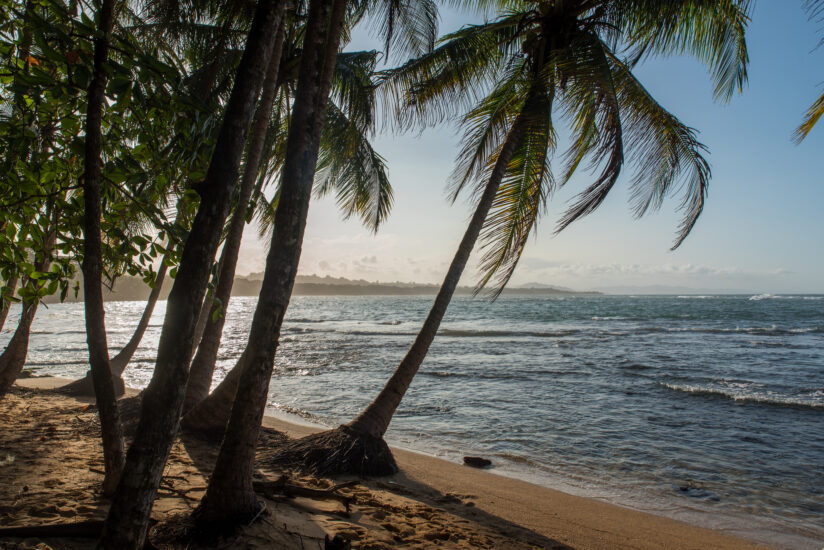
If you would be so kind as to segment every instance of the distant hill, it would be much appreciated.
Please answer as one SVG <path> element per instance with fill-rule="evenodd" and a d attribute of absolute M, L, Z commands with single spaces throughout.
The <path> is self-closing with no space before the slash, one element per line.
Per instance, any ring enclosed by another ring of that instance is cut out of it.
<path fill-rule="evenodd" d="M 298 275 L 292 295 L 303 296 L 346 295 L 350 296 L 363 295 L 436 295 L 439 285 L 397 282 L 387 283 L 312 275 Z M 123 277 L 118 279 L 112 289 L 104 289 L 104 301 L 127 301 L 147 299 L 151 289 L 138 277 Z M 504 290 L 504 295 L 599 295 L 599 292 L 580 292 L 536 283 L 519 287 L 508 288 Z M 253 273 L 246 276 L 236 277 L 233 287 L 232 296 L 258 296 L 261 287 L 262 273 Z M 161 294 L 161 299 L 166 299 L 173 283 L 167 279 Z M 473 287 L 459 287 L 456 291 L 456 295 L 472 295 Z M 66 302 L 83 301 L 82 285 L 77 298 L 70 292 Z M 58 301 L 57 297 L 53 296 L 47 299 L 47 303 L 54 303 Z"/>

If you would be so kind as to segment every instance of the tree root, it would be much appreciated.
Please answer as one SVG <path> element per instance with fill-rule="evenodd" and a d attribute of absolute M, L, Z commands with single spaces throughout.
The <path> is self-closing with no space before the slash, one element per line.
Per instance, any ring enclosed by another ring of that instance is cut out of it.
<path fill-rule="evenodd" d="M 87 373 L 84 377 L 73 381 L 65 385 L 55 388 L 55 392 L 74 397 L 94 397 L 95 394 L 91 375 Z M 125 385 L 122 378 L 114 377 L 115 394 L 118 398 L 125 393 Z"/>
<path fill-rule="evenodd" d="M 324 476 L 345 475 L 372 476 L 384 476 L 396 473 L 398 468 L 390 449 L 383 439 L 358 432 L 345 424 L 336 429 L 311 435 L 290 442 L 275 450 L 268 461 L 276 465 L 300 468 L 315 474 Z"/>
<path fill-rule="evenodd" d="M 336 485 L 329 489 L 316 489 L 293 484 L 289 484 L 287 476 L 283 475 L 275 481 L 256 481 L 252 483 L 255 491 L 262 494 L 266 497 L 275 500 L 279 494 L 289 498 L 298 497 L 304 497 L 319 500 L 336 500 L 343 503 L 348 513 L 350 510 L 350 506 L 354 501 L 356 497 L 343 495 L 338 492 L 341 489 L 354 485 L 357 482 L 347 482 Z"/>

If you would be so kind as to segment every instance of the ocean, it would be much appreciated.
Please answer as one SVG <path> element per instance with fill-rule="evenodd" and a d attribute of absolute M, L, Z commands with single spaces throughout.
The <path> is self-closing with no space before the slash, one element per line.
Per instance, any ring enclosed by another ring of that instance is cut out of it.
<path fill-rule="evenodd" d="M 791 548 L 820 549 L 824 543 L 824 299 L 820 296 L 503 296 L 494 303 L 462 296 L 454 300 L 427 358 L 386 434 L 391 444 L 457 461 L 469 453 L 493 460 L 493 471 L 563 490 L 693 522 Z M 335 426 L 352 418 L 377 394 L 409 346 L 431 304 L 432 297 L 293 297 L 281 337 L 269 399 L 270 412 L 295 415 L 319 424 Z M 27 366 L 38 374 L 82 376 L 87 364 L 82 303 L 42 306 L 34 323 Z M 256 299 L 240 297 L 231 300 L 216 377 L 221 378 L 243 351 Z M 124 377 L 128 385 L 140 388 L 148 384 L 165 305 L 160 302 L 142 344 Z M 106 303 L 110 346 L 113 353 L 128 341 L 144 306 L 142 302 Z M 0 345 L 5 345 L 16 323 L 14 311 L 0 336 Z"/>

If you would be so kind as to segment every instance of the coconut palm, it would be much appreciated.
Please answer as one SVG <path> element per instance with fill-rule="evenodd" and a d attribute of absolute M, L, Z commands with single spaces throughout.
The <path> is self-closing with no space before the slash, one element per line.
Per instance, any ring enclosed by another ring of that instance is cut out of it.
<path fill-rule="evenodd" d="M 351 6 L 344 0 L 330 2 L 310 1 L 294 101 L 288 134 L 272 239 L 257 307 L 254 315 L 232 410 L 209 485 L 196 515 L 201 526 L 210 526 L 216 521 L 232 524 L 255 517 L 260 507 L 251 485 L 256 443 L 265 406 L 280 331 L 297 271 L 329 96 L 334 76 L 339 45 L 346 26 L 346 11 L 360 11 L 360 6 L 355 3 Z M 366 5 L 376 12 L 389 14 L 387 44 L 392 44 L 395 22 L 403 23 L 404 34 L 428 37 L 434 32 L 435 5 L 427 0 L 401 2 L 377 0 Z M 415 47 L 414 38 L 403 42 L 404 48 Z"/>
<path fill-rule="evenodd" d="M 695 132 L 658 104 L 632 72 L 636 63 L 654 54 L 689 53 L 708 64 L 716 85 L 715 96 L 725 101 L 745 84 L 748 59 L 744 37 L 750 2 L 728 0 L 535 0 L 506 4 L 503 14 L 492 22 L 466 27 L 446 37 L 435 51 L 386 74 L 390 101 L 403 103 L 402 123 L 437 123 L 465 108 L 461 121 L 465 131 L 454 177 L 453 199 L 466 187 L 475 187 L 477 206 L 433 305 L 417 337 L 383 390 L 355 420 L 334 430 L 313 435 L 288 445 L 275 460 L 300 461 L 320 473 L 387 474 L 397 469 L 383 437 L 396 410 L 425 357 L 477 240 L 482 242 L 480 290 L 494 281 L 491 296 L 496 297 L 513 274 L 528 237 L 555 188 L 567 183 L 583 161 L 598 171 L 593 182 L 581 192 L 559 222 L 557 232 L 597 209 L 616 182 L 627 158 L 637 170 L 631 184 L 634 211 L 637 217 L 660 206 L 665 197 L 680 188 L 685 192 L 680 206 L 684 214 L 673 248 L 680 245 L 696 223 L 704 204 L 711 172 Z M 573 135 L 557 178 L 549 165 L 557 148 L 556 123 L 564 119 Z"/>
<path fill-rule="evenodd" d="M 822 94 L 809 108 L 802 123 L 796 130 L 793 137 L 796 142 L 799 143 L 804 140 L 824 113 L 824 92 Z M 824 0 L 805 0 L 804 4 L 810 19 L 814 19 L 820 22 L 824 19 Z M 819 44 L 824 44 L 824 37 Z"/>
<path fill-rule="evenodd" d="M 224 224 L 229 213 L 232 195 L 237 179 L 237 174 L 257 99 L 286 4 L 279 0 L 261 0 L 258 4 L 231 94 L 205 179 L 196 188 L 201 200 L 189 235 L 183 248 L 178 273 L 168 299 L 166 315 L 158 347 L 156 367 L 149 385 L 144 392 L 141 404 L 141 416 L 133 442 L 127 454 L 125 466 L 105 523 L 99 544 L 103 548 L 137 549 L 143 546 L 150 512 L 165 462 L 178 427 L 193 344 L 194 328 Z"/>
<path fill-rule="evenodd" d="M 327 110 L 320 143 L 314 190 L 315 195 L 322 196 L 334 193 L 345 216 L 358 216 L 375 232 L 388 215 L 392 200 L 392 191 L 382 158 L 369 143 L 368 136 L 373 130 L 374 88 L 372 77 L 377 60 L 377 52 L 345 52 L 338 54 L 330 101 Z M 237 253 L 229 264 L 221 257 L 221 272 L 216 297 L 220 306 L 214 310 L 192 365 L 187 390 L 187 402 L 184 406 L 184 426 L 202 431 L 223 430 L 230 411 L 240 367 L 233 368 L 202 406 L 198 405 L 206 398 L 214 370 L 231 287 L 221 288 L 230 268 L 233 277 Z M 285 131 L 279 127 L 288 128 L 288 119 L 283 116 L 273 137 L 282 143 L 270 143 L 270 157 L 265 172 L 267 179 L 276 180 L 283 165 Z M 269 233 L 272 229 L 274 208 L 261 199 L 258 210 L 262 233 Z M 289 88 L 292 84 L 288 75 L 284 75 L 283 87 Z M 279 101 L 281 105 L 288 103 L 289 94 L 284 93 Z M 197 413 L 185 414 L 197 404 Z M 234 239 L 228 236 L 223 251 Z M 243 220 L 246 212 L 235 212 Z M 284 107 L 279 110 L 281 114 L 288 109 Z"/>

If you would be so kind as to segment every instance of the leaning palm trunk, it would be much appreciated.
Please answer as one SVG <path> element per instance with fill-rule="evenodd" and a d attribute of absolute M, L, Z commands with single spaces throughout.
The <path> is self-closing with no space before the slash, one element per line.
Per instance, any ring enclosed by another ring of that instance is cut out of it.
<path fill-rule="evenodd" d="M 383 437 L 396 410 L 424 359 L 435 336 L 494 201 L 506 169 L 521 140 L 525 117 L 521 114 L 516 120 L 500 152 L 469 225 L 464 235 L 430 311 L 416 339 L 384 388 L 372 403 L 353 421 L 334 430 L 311 435 L 285 446 L 274 458 L 275 462 L 303 464 L 306 468 L 322 475 L 351 474 L 364 475 L 388 475 L 397 471 L 396 463 Z"/>
<path fill-rule="evenodd" d="M 171 290 L 152 379 L 143 394 L 140 419 L 133 442 L 128 452 L 124 469 L 105 522 L 98 548 L 136 550 L 143 547 L 151 509 L 179 423 L 192 349 L 196 319 L 204 297 L 211 267 L 230 206 L 232 193 L 237 183 L 239 166 L 258 95 L 273 47 L 275 35 L 283 14 L 285 2 L 278 0 L 259 0 L 257 7 L 205 179 L 197 188 L 201 199 L 192 227 L 183 249 L 177 277 Z"/>
<path fill-rule="evenodd" d="M 268 127 L 277 90 L 278 72 L 283 45 L 284 32 L 281 24 L 263 86 L 263 90 L 250 133 L 249 143 L 237 205 L 232 216 L 219 263 L 220 267 L 215 295 L 216 302 L 212 306 L 206 321 L 206 327 L 191 366 L 183 408 L 184 414 L 208 395 L 212 380 L 234 279 L 239 252 L 245 226 L 248 207 L 258 174 Z"/>
<path fill-rule="evenodd" d="M 124 465 L 124 447 L 123 434 L 109 360 L 102 289 L 101 196 L 101 173 L 102 117 L 107 77 L 104 66 L 108 58 L 109 41 L 114 23 L 115 0 L 103 0 L 99 13 L 100 33 L 94 40 L 94 73 L 89 87 L 85 132 L 83 189 L 84 199 L 84 236 L 82 269 L 83 273 L 85 318 L 90 365 L 101 427 L 104 461 L 103 493 L 111 496 L 117 485 Z"/>
<path fill-rule="evenodd" d="M 110 361 L 112 372 L 120 378 L 125 370 L 134 354 L 138 348 L 149 325 L 153 312 L 162 290 L 162 287 L 168 267 L 164 258 L 159 266 L 155 278 L 155 282 L 147 301 L 144 311 L 134 333 L 127 343 Z"/>
<path fill-rule="evenodd" d="M 18 281 L 18 277 L 13 277 L 1 291 L 6 295 L 1 299 L 5 299 L 0 306 L 0 331 L 2 331 L 10 309 Z"/>
<path fill-rule="evenodd" d="M 115 390 L 119 396 L 124 392 L 125 386 L 122 375 L 140 344 L 151 319 L 156 304 L 160 295 L 167 270 L 167 265 L 163 259 L 158 269 L 155 279 L 155 285 L 152 289 L 140 320 L 136 329 L 129 341 L 116 356 L 112 357 L 109 362 L 111 371 L 115 382 Z M 58 388 L 58 391 L 72 395 L 90 395 L 94 392 L 91 373 L 89 370 L 84 377 Z"/>
<path fill-rule="evenodd" d="M 253 489 L 252 478 L 257 439 L 265 407 L 279 334 L 289 301 L 298 266 L 317 160 L 321 134 L 346 7 L 346 0 L 325 1 L 315 0 L 310 3 L 300 64 L 297 89 L 287 141 L 283 174 L 272 239 L 258 303 L 253 319 L 244 361 L 232 410 L 209 485 L 196 515 L 200 525 L 211 529 L 218 523 L 226 526 L 248 521 L 259 513 L 260 507 Z"/>

